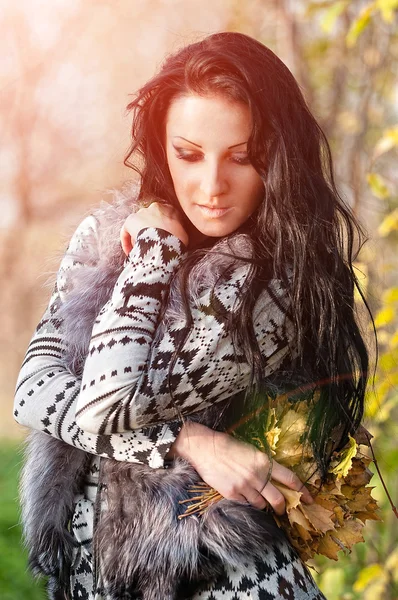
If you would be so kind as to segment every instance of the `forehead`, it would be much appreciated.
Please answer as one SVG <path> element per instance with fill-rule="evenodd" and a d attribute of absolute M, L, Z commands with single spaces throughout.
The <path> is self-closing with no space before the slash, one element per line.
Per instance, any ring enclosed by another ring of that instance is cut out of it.
<path fill-rule="evenodd" d="M 203 96 L 189 95 L 176 98 L 170 105 L 166 118 L 166 133 L 168 137 L 181 136 L 201 145 L 201 141 L 210 140 L 215 141 L 221 137 L 222 141 L 230 145 L 247 141 L 252 129 L 252 120 L 250 110 L 246 104 L 230 100 L 221 95 Z"/>

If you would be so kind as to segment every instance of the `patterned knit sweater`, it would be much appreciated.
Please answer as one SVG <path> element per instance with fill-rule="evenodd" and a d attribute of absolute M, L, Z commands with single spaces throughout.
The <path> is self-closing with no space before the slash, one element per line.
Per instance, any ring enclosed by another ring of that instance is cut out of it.
<path fill-rule="evenodd" d="M 213 308 L 214 299 L 206 288 L 192 309 L 193 326 L 172 374 L 173 401 L 167 386 L 167 370 L 175 345 L 175 337 L 183 323 L 166 319 L 158 324 L 158 316 L 167 287 L 187 249 L 178 238 L 161 229 L 149 227 L 141 230 L 115 286 L 111 297 L 101 310 L 94 324 L 89 351 L 81 381 L 67 370 L 62 359 L 68 343 L 63 334 L 62 322 L 57 313 L 68 292 L 72 271 L 85 267 L 73 257 L 85 244 L 86 237 L 97 233 L 97 221 L 92 215 L 82 221 L 73 236 L 60 266 L 54 291 L 47 309 L 32 338 L 18 377 L 13 414 L 17 422 L 30 428 L 37 429 L 93 454 L 124 461 L 145 463 L 154 468 L 163 467 L 163 459 L 182 426 L 176 406 L 184 416 L 243 391 L 249 382 L 250 368 L 246 362 L 234 360 L 232 341 L 224 319 L 220 320 Z M 278 281 L 273 280 L 259 297 L 254 310 L 254 330 L 266 362 L 265 375 L 281 366 L 288 353 L 288 344 L 292 337 L 292 325 L 285 312 L 282 301 L 283 291 Z M 231 311 L 248 271 L 248 265 L 236 267 L 227 281 L 223 281 L 214 289 L 217 299 L 227 311 Z"/>
<path fill-rule="evenodd" d="M 174 367 L 170 381 L 173 393 L 171 398 L 167 378 L 168 368 L 179 332 L 184 323 L 170 309 L 160 323 L 159 314 L 166 292 L 187 249 L 179 239 L 163 229 L 148 227 L 141 230 L 115 284 L 112 294 L 95 319 L 88 353 L 81 379 L 65 367 L 64 358 L 68 345 L 59 311 L 70 291 L 74 273 L 86 265 L 74 258 L 92 236 L 96 237 L 98 224 L 95 216 L 91 215 L 82 221 L 73 236 L 60 266 L 55 287 L 48 306 L 29 344 L 17 382 L 14 409 L 15 420 L 22 425 L 42 431 L 93 455 L 84 490 L 77 497 L 71 530 L 79 544 L 75 553 L 71 582 L 72 598 L 102 599 L 99 579 L 97 590 L 92 589 L 92 541 L 94 506 L 98 476 L 99 457 L 111 457 L 121 461 L 144 463 L 153 468 L 164 467 L 164 458 L 182 426 L 180 415 L 189 415 L 234 395 L 247 388 L 251 370 L 242 355 L 237 362 L 226 322 L 214 308 L 214 301 L 226 311 L 232 311 L 248 272 L 248 265 L 240 265 L 217 284 L 212 295 L 206 285 L 191 304 L 193 326 Z M 255 305 L 253 315 L 254 330 L 265 361 L 265 376 L 291 361 L 292 324 L 287 315 L 283 300 L 284 292 L 278 280 L 272 280 L 260 295 Z M 270 565 L 276 560 L 285 585 L 295 593 L 288 598 L 319 598 L 323 597 L 287 542 L 283 547 L 265 549 L 264 565 L 245 565 L 235 589 L 243 592 L 230 598 L 250 597 L 248 590 L 261 590 L 260 573 L 267 580 L 277 572 Z M 231 568 L 231 573 L 226 573 L 224 582 L 211 589 L 225 592 L 236 577 L 236 568 Z M 277 598 L 282 579 L 279 574 L 273 585 L 274 594 L 266 597 Z M 252 568 L 252 582 L 246 582 Z M 216 597 L 209 591 L 208 599 Z"/>

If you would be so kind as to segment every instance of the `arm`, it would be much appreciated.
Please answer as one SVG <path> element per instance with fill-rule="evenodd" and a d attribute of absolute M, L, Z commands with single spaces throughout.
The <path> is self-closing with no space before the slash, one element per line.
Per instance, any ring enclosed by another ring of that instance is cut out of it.
<path fill-rule="evenodd" d="M 237 364 L 234 357 L 231 337 L 225 326 L 216 316 L 211 306 L 214 301 L 220 302 L 226 310 L 231 310 L 248 269 L 247 265 L 237 268 L 228 281 L 217 286 L 215 299 L 210 296 L 210 291 L 203 293 L 199 306 L 192 306 L 193 327 L 174 368 L 171 380 L 174 399 L 170 397 L 167 382 L 168 367 L 175 347 L 175 341 L 181 323 L 166 327 L 163 322 L 154 336 L 165 286 L 169 283 L 181 244 L 178 238 L 160 228 L 148 227 L 139 232 L 125 268 L 120 275 L 111 298 L 103 308 L 94 324 L 90 346 L 83 373 L 81 391 L 77 404 L 76 420 L 83 429 L 95 433 L 118 433 L 171 421 L 179 417 L 176 405 L 183 415 L 188 415 L 229 397 L 246 388 L 249 382 L 250 368 L 244 360 Z M 283 291 L 275 281 L 260 296 L 254 309 L 254 328 L 263 355 L 266 360 L 265 375 L 272 373 L 289 354 L 289 342 L 293 336 L 293 328 L 280 301 Z"/>
<path fill-rule="evenodd" d="M 79 396 L 81 383 L 65 366 L 63 358 L 67 345 L 63 330 L 63 324 L 58 314 L 60 308 L 70 290 L 69 285 L 70 275 L 84 266 L 72 257 L 92 238 L 96 239 L 97 223 L 93 216 L 88 216 L 78 227 L 71 240 L 58 272 L 55 287 L 48 306 L 29 344 L 17 381 L 14 403 L 14 418 L 21 425 L 44 432 L 80 449 L 100 456 L 111 457 L 121 461 L 146 463 L 154 468 L 163 466 L 163 459 L 180 431 L 181 425 L 179 421 L 170 422 L 147 428 L 138 428 L 134 431 L 112 435 L 96 435 L 85 431 L 78 426 L 75 417 L 76 407 Z"/>

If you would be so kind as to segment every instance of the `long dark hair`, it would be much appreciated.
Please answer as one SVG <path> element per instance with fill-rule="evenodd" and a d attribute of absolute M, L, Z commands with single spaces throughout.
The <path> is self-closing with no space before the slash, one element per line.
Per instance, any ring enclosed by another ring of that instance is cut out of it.
<path fill-rule="evenodd" d="M 194 94 L 203 95 L 220 94 L 228 99 L 245 103 L 251 109 L 253 128 L 248 143 L 248 156 L 264 182 L 264 200 L 244 226 L 245 231 L 249 230 L 253 248 L 252 267 L 238 308 L 229 324 L 233 338 L 243 350 L 252 370 L 252 379 L 259 390 L 263 382 L 263 361 L 253 328 L 253 307 L 270 274 L 285 283 L 290 316 L 294 323 L 298 353 L 292 364 L 302 381 L 313 382 L 322 390 L 310 416 L 309 436 L 320 471 L 324 477 L 329 464 L 332 436 L 335 441 L 334 447 L 342 447 L 358 427 L 363 417 L 365 392 L 368 379 L 369 355 L 355 318 L 354 291 L 356 286 L 373 322 L 369 308 L 359 286 L 352 264 L 366 239 L 365 233 L 336 189 L 330 148 L 324 133 L 310 111 L 296 81 L 290 71 L 270 49 L 249 36 L 234 32 L 221 32 L 189 45 L 167 57 L 158 73 L 140 88 L 127 109 L 133 111 L 132 143 L 124 162 L 141 176 L 140 198 L 156 196 L 179 207 L 167 163 L 164 140 L 166 115 L 171 102 L 179 96 Z M 188 322 L 187 284 L 191 267 L 207 252 L 202 248 L 191 252 L 178 271 Z M 291 280 L 287 279 L 286 265 L 291 265 Z M 138 160 L 130 162 L 132 155 Z"/>

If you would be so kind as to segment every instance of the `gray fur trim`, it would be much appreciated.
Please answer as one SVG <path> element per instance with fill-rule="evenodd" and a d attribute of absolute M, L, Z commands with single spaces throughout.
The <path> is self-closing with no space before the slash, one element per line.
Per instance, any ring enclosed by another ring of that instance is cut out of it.
<path fill-rule="evenodd" d="M 101 509 L 101 516 L 96 528 L 94 542 L 107 592 L 112 600 L 122 597 L 123 592 L 127 590 L 133 597 L 141 592 L 143 600 L 173 600 L 178 597 L 182 582 L 189 582 L 190 592 L 220 575 L 225 565 L 241 565 L 250 556 L 261 555 L 264 551 L 264 544 L 281 534 L 269 514 L 250 505 L 224 499 L 210 507 L 202 517 L 193 516 L 177 519 L 185 510 L 187 505 L 178 503 L 190 497 L 187 491 L 190 485 L 201 481 L 193 467 L 182 458 L 176 458 L 171 469 L 151 469 L 143 465 L 134 465 L 108 460 L 102 466 L 102 479 L 108 487 L 102 493 L 102 500 L 106 507 Z"/>
<path fill-rule="evenodd" d="M 73 513 L 75 496 L 81 488 L 83 477 L 89 463 L 89 455 L 57 439 L 38 431 L 30 431 L 25 441 L 24 463 L 21 473 L 19 487 L 23 535 L 23 541 L 28 550 L 29 566 L 35 576 L 46 575 L 50 577 L 49 585 L 54 595 L 58 584 L 69 584 L 69 566 L 75 541 L 67 527 Z"/>

